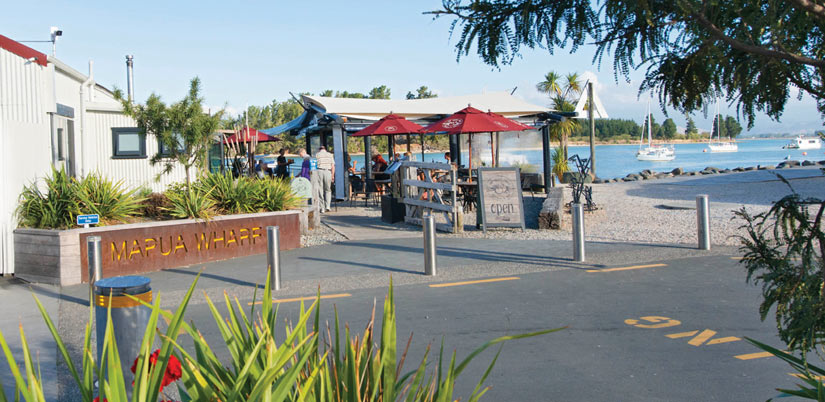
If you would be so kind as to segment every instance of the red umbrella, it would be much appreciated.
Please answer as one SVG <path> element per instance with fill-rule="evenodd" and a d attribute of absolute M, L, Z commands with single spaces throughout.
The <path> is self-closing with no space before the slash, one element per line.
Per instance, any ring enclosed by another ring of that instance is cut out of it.
<path fill-rule="evenodd" d="M 424 148 L 423 133 L 423 127 L 413 122 L 407 120 L 402 116 L 397 115 L 390 113 L 374 123 L 351 135 L 352 136 L 394 135 L 399 134 L 407 134 L 408 151 L 409 149 L 409 134 L 416 133 L 421 133 L 422 147 L 422 161 L 423 159 Z M 392 155 L 394 149 L 389 151 Z"/>
<path fill-rule="evenodd" d="M 426 127 L 425 131 L 432 133 L 436 132 L 441 133 L 453 134 L 468 133 L 492 132 L 511 131 L 520 131 L 524 130 L 526 126 L 501 116 L 483 112 L 470 106 L 467 107 L 441 120 Z"/>
<path fill-rule="evenodd" d="M 253 142 L 253 140 L 259 143 L 262 142 L 269 142 L 280 141 L 280 139 L 276 137 L 265 134 L 257 130 L 250 128 L 243 128 L 236 134 L 227 135 L 223 141 L 224 144 L 230 143 L 245 142 Z"/>
<path fill-rule="evenodd" d="M 450 134 L 458 134 L 467 133 L 471 135 L 474 133 L 490 132 L 492 141 L 492 133 L 506 131 L 523 131 L 530 127 L 490 112 L 486 113 L 469 106 L 457 112 L 424 128 L 426 132 L 436 132 Z M 472 149 L 470 148 L 470 159 L 469 164 L 472 169 Z M 472 146 L 472 138 L 470 142 L 470 147 Z M 495 162 L 495 158 L 493 154 L 493 162 Z M 492 149 L 491 143 L 491 152 L 495 152 Z"/>
<path fill-rule="evenodd" d="M 392 135 L 418 133 L 423 129 L 423 127 L 413 122 L 407 120 L 401 116 L 393 114 L 385 116 L 374 123 L 351 135 L 354 136 Z"/>
<path fill-rule="evenodd" d="M 513 125 L 517 127 L 516 129 L 512 130 L 507 131 L 522 131 L 531 129 L 535 128 L 507 118 L 499 114 L 489 111 L 486 113 L 491 119 L 502 122 L 505 124 Z"/>

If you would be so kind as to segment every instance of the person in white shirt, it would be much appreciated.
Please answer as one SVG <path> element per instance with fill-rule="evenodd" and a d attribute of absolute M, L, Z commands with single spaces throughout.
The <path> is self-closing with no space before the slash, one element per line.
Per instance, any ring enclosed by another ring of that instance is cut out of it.
<path fill-rule="evenodd" d="M 316 154 L 317 169 L 311 173 L 318 177 L 313 182 L 318 184 L 314 188 L 313 204 L 318 205 L 318 212 L 323 213 L 330 210 L 332 198 L 332 184 L 334 180 L 335 166 L 334 158 L 332 154 L 326 151 L 325 147 L 321 146 L 319 150 Z"/>

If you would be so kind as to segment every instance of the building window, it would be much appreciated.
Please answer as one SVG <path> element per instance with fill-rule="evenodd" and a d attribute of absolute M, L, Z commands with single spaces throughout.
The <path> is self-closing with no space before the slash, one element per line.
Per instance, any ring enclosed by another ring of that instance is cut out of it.
<path fill-rule="evenodd" d="M 63 138 L 64 140 L 63 133 L 63 128 L 57 128 L 57 140 L 58 156 L 58 160 L 60 161 L 64 161 L 65 159 L 65 154 L 64 145 Z"/>
<path fill-rule="evenodd" d="M 118 159 L 129 159 L 146 158 L 146 146 L 145 135 L 140 134 L 138 128 L 132 127 L 126 128 L 112 128 L 113 144 L 113 158 Z"/>
<path fill-rule="evenodd" d="M 158 148 L 160 156 L 164 157 L 168 157 L 172 156 L 171 149 L 158 138 Z M 185 150 L 183 137 L 179 134 L 175 134 L 174 137 L 176 141 L 177 145 L 177 149 L 180 154 Z"/>

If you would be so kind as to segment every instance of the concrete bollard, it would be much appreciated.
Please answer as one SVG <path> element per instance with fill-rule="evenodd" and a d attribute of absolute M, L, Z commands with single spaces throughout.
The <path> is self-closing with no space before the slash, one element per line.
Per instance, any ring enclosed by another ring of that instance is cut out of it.
<path fill-rule="evenodd" d="M 437 255 L 436 248 L 436 242 L 435 221 L 433 215 L 429 215 L 423 218 L 424 248 L 424 267 L 425 275 L 432 276 L 436 276 Z"/>
<path fill-rule="evenodd" d="M 270 289 L 275 290 L 281 290 L 280 251 L 280 244 L 279 227 L 275 226 L 267 226 L 267 265 L 270 281 Z"/>
<path fill-rule="evenodd" d="M 574 261 L 579 262 L 584 262 L 585 258 L 584 224 L 583 205 L 579 203 L 571 204 L 574 253 Z"/>
<path fill-rule="evenodd" d="M 101 240 L 101 236 L 89 236 L 86 238 L 87 246 L 87 259 L 88 277 L 90 288 L 90 304 L 92 303 L 94 290 L 94 283 L 97 281 L 102 279 L 102 261 Z"/>
<path fill-rule="evenodd" d="M 709 204 L 708 195 L 699 195 L 696 197 L 697 215 L 698 239 L 698 248 L 701 250 L 710 250 L 711 246 L 710 235 L 709 210 Z"/>

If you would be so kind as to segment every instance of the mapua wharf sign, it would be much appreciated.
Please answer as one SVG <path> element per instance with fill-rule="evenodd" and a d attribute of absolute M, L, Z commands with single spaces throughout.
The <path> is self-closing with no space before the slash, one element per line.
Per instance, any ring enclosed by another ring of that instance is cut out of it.
<path fill-rule="evenodd" d="M 300 236 L 299 211 L 281 212 L 238 215 L 216 217 L 209 221 L 198 221 L 192 220 L 159 222 L 147 224 L 121 225 L 102 227 L 80 234 L 81 258 L 81 267 L 86 267 L 87 259 L 85 251 L 86 236 L 101 236 L 103 277 L 107 277 L 139 273 L 257 254 L 265 253 L 267 248 L 266 226 L 280 226 L 280 245 L 282 250 L 300 247 Z"/>

